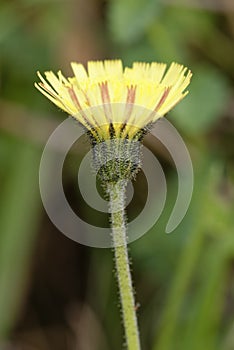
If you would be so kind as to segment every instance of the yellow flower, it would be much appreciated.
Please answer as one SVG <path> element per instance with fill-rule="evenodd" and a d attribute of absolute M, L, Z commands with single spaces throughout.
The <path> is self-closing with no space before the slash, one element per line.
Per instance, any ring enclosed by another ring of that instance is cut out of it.
<path fill-rule="evenodd" d="M 179 64 L 173 62 L 166 71 L 166 64 L 158 63 L 143 63 L 139 62 L 133 63 L 132 67 L 123 69 L 122 60 L 107 60 L 103 61 L 89 61 L 87 65 L 87 72 L 82 64 L 73 62 L 71 64 L 75 76 L 70 78 L 65 78 L 60 70 L 56 76 L 52 71 L 45 72 L 46 79 L 38 72 L 41 82 L 35 84 L 36 88 L 56 105 L 78 120 L 92 135 L 97 140 L 107 139 L 115 136 L 115 137 L 132 139 L 143 129 L 164 115 L 170 110 L 183 98 L 187 95 L 186 87 L 189 85 L 192 74 L 187 68 Z"/>

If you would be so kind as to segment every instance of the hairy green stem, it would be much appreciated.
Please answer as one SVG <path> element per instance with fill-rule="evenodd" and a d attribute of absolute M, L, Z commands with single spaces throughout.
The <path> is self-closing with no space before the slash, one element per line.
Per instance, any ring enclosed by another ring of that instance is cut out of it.
<path fill-rule="evenodd" d="M 130 270 L 128 254 L 126 230 L 125 211 L 124 213 L 125 201 L 125 194 L 127 182 L 126 180 L 121 180 L 116 183 L 109 183 L 107 187 L 107 191 L 109 195 L 110 201 L 109 200 L 111 217 L 112 233 L 112 237 L 114 245 L 115 261 L 122 308 L 122 312 L 125 332 L 127 346 L 128 350 L 140 350 L 140 344 L 138 327 L 137 322 L 134 295 Z"/>

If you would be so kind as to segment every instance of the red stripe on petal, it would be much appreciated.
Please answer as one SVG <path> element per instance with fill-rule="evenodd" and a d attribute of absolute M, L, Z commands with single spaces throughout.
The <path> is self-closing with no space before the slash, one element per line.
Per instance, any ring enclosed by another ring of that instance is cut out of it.
<path fill-rule="evenodd" d="M 64 105 L 65 110 L 67 109 L 66 104 L 63 103 L 63 101 L 60 96 L 55 93 L 57 92 L 53 92 L 46 87 L 44 83 L 39 82 L 38 85 L 48 93 L 49 95 L 62 104 L 63 107 Z"/>
<path fill-rule="evenodd" d="M 126 103 L 129 104 L 133 104 L 135 102 L 136 90 L 136 84 L 135 86 L 131 85 L 130 88 L 128 85 L 127 90 L 128 90 L 127 99 Z"/>
<path fill-rule="evenodd" d="M 81 109 L 81 105 L 80 104 L 77 96 L 73 88 L 74 87 L 68 87 L 68 91 L 71 98 L 73 102 L 78 109 L 79 110 Z"/>
<path fill-rule="evenodd" d="M 44 83 L 39 82 L 38 85 L 43 89 L 49 94 L 56 99 L 59 100 L 58 96 L 54 90 L 53 91 L 55 92 L 53 92 L 49 89 L 48 89 Z"/>
<path fill-rule="evenodd" d="M 131 86 L 127 86 L 127 96 L 126 100 L 125 117 L 125 122 L 127 122 L 127 121 L 130 117 L 133 109 L 133 105 L 135 101 L 136 93 L 136 85 L 129 85 Z"/>
<path fill-rule="evenodd" d="M 105 82 L 99 83 L 100 91 L 101 91 L 101 95 L 103 103 L 110 103 L 110 97 L 108 88 L 108 84 L 106 80 Z"/>
<path fill-rule="evenodd" d="M 100 88 L 103 105 L 104 110 L 105 114 L 106 117 L 108 122 L 111 122 L 112 120 L 112 116 L 111 103 L 108 86 L 108 82 L 106 80 L 105 82 L 99 83 L 99 88 Z"/>
<path fill-rule="evenodd" d="M 168 96 L 169 93 L 171 89 L 171 87 L 169 87 L 165 88 L 165 89 L 162 96 L 160 100 L 155 108 L 156 113 L 157 112 L 163 104 Z"/>
<path fill-rule="evenodd" d="M 81 105 L 80 104 L 77 96 L 75 92 L 73 87 L 68 87 L 68 91 L 71 98 L 75 105 L 78 109 L 79 113 L 83 119 L 83 125 L 88 128 L 92 129 L 95 125 L 95 124 L 93 125 L 87 118 L 87 117 L 82 109 Z"/>

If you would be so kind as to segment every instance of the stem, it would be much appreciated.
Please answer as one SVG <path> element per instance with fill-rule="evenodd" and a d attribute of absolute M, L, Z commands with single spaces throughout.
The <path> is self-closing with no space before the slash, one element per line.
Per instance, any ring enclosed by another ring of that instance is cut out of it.
<path fill-rule="evenodd" d="M 125 215 L 124 208 L 125 198 L 125 194 L 127 182 L 126 180 L 122 180 L 115 183 L 108 183 L 107 190 L 109 194 L 110 201 L 109 203 L 111 216 L 112 236 L 114 245 L 115 261 L 120 295 L 126 340 L 128 350 L 140 350 L 140 344 L 138 327 L 137 322 L 133 290 L 132 281 L 129 264 L 127 243 Z"/>

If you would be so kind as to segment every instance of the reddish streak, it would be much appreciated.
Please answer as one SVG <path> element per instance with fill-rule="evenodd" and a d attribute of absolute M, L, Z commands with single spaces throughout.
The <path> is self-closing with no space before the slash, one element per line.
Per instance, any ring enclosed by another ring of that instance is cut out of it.
<path fill-rule="evenodd" d="M 102 99 L 103 103 L 110 103 L 110 97 L 108 88 L 108 84 L 106 80 L 105 82 L 99 83 L 99 85 L 101 92 Z"/>
<path fill-rule="evenodd" d="M 66 107 L 61 99 L 58 95 L 55 94 L 57 93 L 53 93 L 44 85 L 46 84 L 40 83 L 38 85 L 43 88 L 46 92 L 49 92 L 47 93 L 53 97 L 53 98 L 57 100 L 66 108 Z"/>
<path fill-rule="evenodd" d="M 171 89 L 171 87 L 169 87 L 165 89 L 163 94 L 160 100 L 155 108 L 156 113 L 157 112 L 163 104 L 165 101 Z"/>
<path fill-rule="evenodd" d="M 86 103 L 90 106 L 90 101 L 87 95 L 84 90 L 80 89 L 86 99 Z"/>
<path fill-rule="evenodd" d="M 45 84 L 40 82 L 38 85 L 41 87 L 53 97 L 57 99 L 58 99 L 57 95 L 51 92 L 45 85 Z"/>
<path fill-rule="evenodd" d="M 130 87 L 127 87 L 128 92 L 127 96 L 127 100 L 126 103 L 129 104 L 133 104 L 135 100 L 136 92 L 136 84 L 135 86 L 131 85 Z"/>
<path fill-rule="evenodd" d="M 70 96 L 72 100 L 75 104 L 78 109 L 80 110 L 81 108 L 81 106 L 78 99 L 76 94 L 73 88 L 74 87 L 69 87 L 68 90 Z"/>
<path fill-rule="evenodd" d="M 130 117 L 132 112 L 134 101 L 135 103 L 136 90 L 136 86 L 131 85 L 127 87 L 128 92 L 127 95 L 126 103 L 125 116 L 125 120 L 128 120 Z"/>
<path fill-rule="evenodd" d="M 87 125 L 90 126 L 90 124 L 86 117 L 85 113 L 82 111 L 81 106 L 78 99 L 76 94 L 73 88 L 74 87 L 70 87 L 69 86 L 68 91 L 70 95 L 70 96 L 77 107 L 81 116 L 82 116 Z"/>
<path fill-rule="evenodd" d="M 103 106 L 107 120 L 109 120 L 109 122 L 111 122 L 111 118 L 112 114 L 110 103 L 111 103 L 110 98 L 108 87 L 108 83 L 106 80 L 105 82 L 99 83 L 100 91 L 101 91 L 101 95 L 104 106 Z"/>

